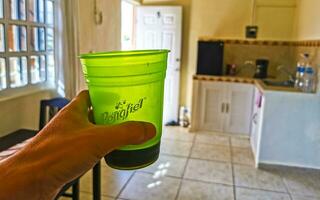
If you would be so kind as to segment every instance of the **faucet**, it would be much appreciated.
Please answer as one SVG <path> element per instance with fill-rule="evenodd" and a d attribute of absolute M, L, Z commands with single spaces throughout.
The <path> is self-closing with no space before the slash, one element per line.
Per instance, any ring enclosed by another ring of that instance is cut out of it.
<path fill-rule="evenodd" d="M 280 65 L 277 67 L 277 71 L 279 71 L 285 73 L 287 76 L 288 74 L 289 80 L 290 82 L 294 83 L 296 78 L 295 79 L 295 75 L 293 73 L 292 74 L 288 68 L 282 65 Z"/>

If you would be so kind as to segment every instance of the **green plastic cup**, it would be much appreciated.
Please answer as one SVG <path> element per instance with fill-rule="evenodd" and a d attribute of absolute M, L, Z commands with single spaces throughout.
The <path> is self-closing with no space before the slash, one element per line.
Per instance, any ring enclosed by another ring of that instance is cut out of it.
<path fill-rule="evenodd" d="M 144 167 L 149 165 L 156 161 L 159 155 L 162 127 L 164 82 L 167 64 L 168 50 L 141 50 L 137 51 L 121 51 L 85 54 L 80 56 L 84 74 L 89 90 L 90 97 L 92 102 L 95 124 L 108 125 L 116 124 L 127 121 L 142 121 L 152 123 L 156 128 L 156 136 L 152 139 L 140 145 L 128 145 L 114 151 L 105 156 L 106 163 L 111 167 L 118 169 L 135 169 Z"/>

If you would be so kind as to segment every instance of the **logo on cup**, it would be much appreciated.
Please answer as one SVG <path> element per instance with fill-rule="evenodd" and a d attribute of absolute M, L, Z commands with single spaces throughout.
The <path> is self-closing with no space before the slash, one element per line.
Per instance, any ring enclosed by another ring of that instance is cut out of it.
<path fill-rule="evenodd" d="M 142 108 L 146 99 L 146 97 L 139 99 L 138 102 L 134 103 L 127 102 L 126 100 L 122 100 L 117 103 L 116 104 L 114 108 L 115 108 L 115 111 L 111 112 L 106 112 L 102 113 L 104 121 L 107 124 L 113 123 L 120 120 L 126 120 L 130 113 L 131 114 L 136 112 Z"/>

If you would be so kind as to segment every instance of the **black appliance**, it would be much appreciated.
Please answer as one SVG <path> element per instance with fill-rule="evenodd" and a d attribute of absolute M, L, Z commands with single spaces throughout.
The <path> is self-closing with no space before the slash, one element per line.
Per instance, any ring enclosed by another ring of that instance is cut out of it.
<path fill-rule="evenodd" d="M 198 53 L 197 68 L 197 72 L 195 72 L 199 75 L 222 75 L 223 73 L 223 59 L 224 43 L 221 41 L 199 41 L 198 44 Z"/>
<path fill-rule="evenodd" d="M 257 59 L 256 62 L 256 68 L 254 76 L 254 78 L 257 78 L 262 79 L 267 78 L 268 70 L 269 60 L 267 59 Z"/>

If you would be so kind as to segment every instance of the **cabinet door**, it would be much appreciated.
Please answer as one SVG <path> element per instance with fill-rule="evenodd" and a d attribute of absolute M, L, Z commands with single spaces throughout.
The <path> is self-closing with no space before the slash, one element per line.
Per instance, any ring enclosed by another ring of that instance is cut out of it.
<path fill-rule="evenodd" d="M 200 123 L 200 130 L 218 131 L 221 132 L 223 131 L 223 124 L 224 118 L 223 109 L 223 103 L 225 92 L 225 85 L 224 83 L 216 82 L 201 82 L 200 91 L 200 107 L 199 111 Z"/>
<path fill-rule="evenodd" d="M 236 83 L 227 83 L 227 99 L 226 104 L 227 104 L 225 112 L 226 112 L 226 119 L 224 124 L 224 128 L 225 132 L 232 133 L 248 134 L 249 136 L 251 119 L 252 109 L 253 98 L 254 86 L 250 84 Z"/>

